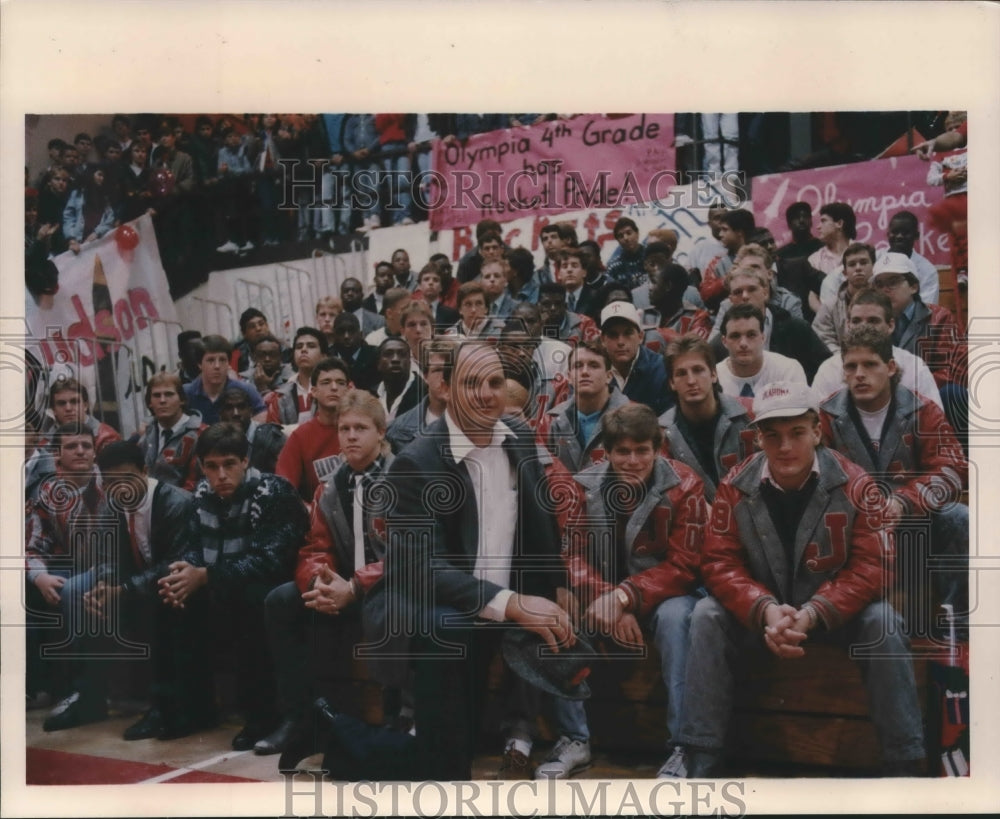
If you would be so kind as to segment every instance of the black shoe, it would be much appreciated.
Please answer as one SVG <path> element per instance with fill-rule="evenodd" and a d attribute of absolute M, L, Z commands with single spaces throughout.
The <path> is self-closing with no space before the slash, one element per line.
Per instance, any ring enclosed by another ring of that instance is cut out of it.
<path fill-rule="evenodd" d="M 43 723 L 43 731 L 50 732 L 63 730 L 107 719 L 107 704 L 103 698 L 85 698 L 78 692 L 74 692 L 55 706 Z"/>
<path fill-rule="evenodd" d="M 248 751 L 254 749 L 256 743 L 270 734 L 273 729 L 273 722 L 263 723 L 256 720 L 249 720 L 241 731 L 232 740 L 232 748 L 236 751 Z"/>
<path fill-rule="evenodd" d="M 131 741 L 155 738 L 160 735 L 164 727 L 162 714 L 158 708 L 154 706 L 147 711 L 138 721 L 125 730 L 122 738 L 126 741 Z"/>
<path fill-rule="evenodd" d="M 284 719 L 277 728 L 254 745 L 254 752 L 258 755 L 271 755 L 283 752 L 295 742 L 299 734 L 304 732 L 304 727 L 300 719 Z"/>
<path fill-rule="evenodd" d="M 163 714 L 161 718 L 161 729 L 157 735 L 157 740 L 168 741 L 211 730 L 217 725 L 218 719 L 214 713 L 196 716 L 188 715 L 173 717 Z"/>

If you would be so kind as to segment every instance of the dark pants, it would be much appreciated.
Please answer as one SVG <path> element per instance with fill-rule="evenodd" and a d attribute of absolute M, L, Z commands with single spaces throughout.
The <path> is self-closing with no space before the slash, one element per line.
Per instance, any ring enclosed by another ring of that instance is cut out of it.
<path fill-rule="evenodd" d="M 417 734 L 417 760 L 423 780 L 466 780 L 471 778 L 471 766 L 486 695 L 487 678 L 490 662 L 498 648 L 502 630 L 464 617 L 458 622 L 448 622 L 458 618 L 457 612 L 449 608 L 434 608 L 431 635 L 414 637 L 415 669 L 415 710 Z"/>
<path fill-rule="evenodd" d="M 295 719 L 301 716 L 321 692 L 317 683 L 324 662 L 333 652 L 355 644 L 361 640 L 360 621 L 356 609 L 337 616 L 318 613 L 305 607 L 300 591 L 294 581 L 278 586 L 269 593 L 265 602 L 267 634 L 276 674 L 278 708 L 283 718 Z M 349 657 L 350 652 L 337 651 Z"/>
<path fill-rule="evenodd" d="M 237 705 L 248 723 L 267 724 L 275 721 L 277 711 L 274 672 L 266 637 L 264 601 L 268 589 L 258 584 L 249 583 L 233 594 L 219 595 L 204 587 L 186 601 L 184 608 L 164 607 L 167 616 L 159 618 L 157 635 L 161 648 L 154 666 L 154 692 L 170 718 L 175 712 L 180 719 L 199 719 L 214 714 L 215 702 L 214 677 L 215 657 L 219 652 L 231 657 L 236 676 Z"/>

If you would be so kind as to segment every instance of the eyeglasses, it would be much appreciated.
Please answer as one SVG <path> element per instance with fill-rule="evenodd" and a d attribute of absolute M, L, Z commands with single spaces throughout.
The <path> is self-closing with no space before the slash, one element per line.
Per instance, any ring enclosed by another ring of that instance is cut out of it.
<path fill-rule="evenodd" d="M 906 276 L 897 275 L 895 276 L 886 276 L 878 277 L 873 283 L 874 287 L 878 289 L 893 289 L 907 282 Z"/>

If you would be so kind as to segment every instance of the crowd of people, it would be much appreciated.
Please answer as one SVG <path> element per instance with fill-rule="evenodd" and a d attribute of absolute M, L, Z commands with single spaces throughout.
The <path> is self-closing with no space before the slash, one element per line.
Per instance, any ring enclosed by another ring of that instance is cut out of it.
<path fill-rule="evenodd" d="M 235 655 L 239 707 L 246 721 L 232 748 L 280 755 L 283 770 L 314 749 L 314 701 L 325 692 L 321 658 L 330 646 L 362 644 L 393 648 L 368 662 L 370 674 L 384 686 L 386 731 L 416 749 L 399 778 L 466 779 L 470 775 L 490 662 L 502 646 L 506 664 L 503 778 L 567 778 L 591 763 L 588 717 L 575 660 L 601 674 L 600 655 L 655 645 L 667 693 L 664 777 L 721 775 L 738 666 L 765 650 L 793 662 L 816 642 L 881 644 L 880 655 L 859 658 L 887 775 L 923 774 L 926 752 L 908 637 L 941 638 L 924 605 L 899 613 L 887 602 L 897 560 L 911 596 L 952 606 L 961 637 L 968 605 L 967 355 L 964 329 L 939 301 L 938 270 L 914 249 L 921 225 L 908 210 L 891 214 L 885 253 L 857 240 L 851 205 L 794 203 L 785 213 L 793 240 L 780 248 L 749 210 L 715 206 L 687 267 L 674 262 L 678 234 L 662 229 L 644 237 L 627 216 L 614 223 L 615 250 L 607 259 L 569 223 L 553 222 L 540 232 L 545 262 L 504 242 L 502 224 L 485 219 L 476 226 L 476 246 L 456 263 L 439 253 L 415 270 L 405 249 L 374 265 L 374 290 L 352 277 L 317 302 L 314 325 L 299 327 L 287 346 L 256 307 L 242 313 L 238 340 L 188 329 L 178 336 L 179 368 L 154 374 L 146 386 L 147 424 L 128 440 L 92 414 L 86 387 L 71 377 L 55 381 L 26 465 L 29 706 L 57 696 L 44 730 L 70 729 L 107 716 L 107 683 L 96 657 L 108 634 L 142 634 L 152 648 L 150 707 L 124 739 L 172 739 L 207 729 L 218 721 L 212 659 L 219 644 Z M 148 145 L 118 117 L 121 138 L 103 143 L 134 159 L 117 174 L 88 164 L 62 218 L 46 239 L 80 243 L 137 205 L 121 192 Z M 284 144 L 280 120 L 263 116 L 255 135 L 226 130 L 216 160 L 184 163 L 201 185 L 253 165 Z M 344 143 L 336 153 L 373 163 L 378 144 L 412 158 L 413 133 L 378 115 L 362 148 Z M 533 763 L 534 724 L 547 712 L 560 739 Z M 175 159 L 183 140 L 171 128 L 159 132 L 160 163 Z M 41 659 L 40 646 L 56 640 L 79 648 L 60 659 Z M 219 124 L 200 120 L 191 145 L 214 139 Z M 67 178 L 64 152 L 46 175 L 49 183 Z M 139 206 L 169 213 L 162 200 L 138 192 Z M 533 638 L 516 663 L 512 633 Z M 238 250 L 255 240 L 238 231 L 226 241 Z M 323 230 L 349 229 L 331 210 Z"/>

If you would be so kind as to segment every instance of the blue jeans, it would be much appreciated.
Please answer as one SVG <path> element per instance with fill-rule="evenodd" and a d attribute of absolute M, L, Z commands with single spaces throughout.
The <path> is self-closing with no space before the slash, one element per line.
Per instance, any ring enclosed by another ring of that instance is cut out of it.
<path fill-rule="evenodd" d="M 679 732 L 685 697 L 685 679 L 689 643 L 688 639 L 690 620 L 698 598 L 690 595 L 666 599 L 654 611 L 650 617 L 646 629 L 660 657 L 662 677 L 667 690 L 667 727 L 672 745 Z M 574 740 L 588 741 L 590 736 L 584 701 L 553 697 L 553 709 L 556 726 L 560 734 Z"/>
<path fill-rule="evenodd" d="M 922 759 L 924 755 L 923 728 L 908 640 L 902 629 L 901 618 L 885 601 L 878 601 L 869 605 L 842 628 L 816 638 L 829 640 L 845 646 L 878 646 L 878 656 L 866 656 L 863 651 L 856 657 L 869 698 L 871 716 L 880 743 L 884 762 Z M 691 617 L 690 634 L 691 651 L 687 667 L 685 710 L 678 739 L 681 744 L 695 749 L 719 753 L 723 750 L 734 698 L 736 664 L 767 651 L 759 634 L 751 634 L 716 598 L 708 597 L 699 601 Z"/>
<path fill-rule="evenodd" d="M 391 152 L 405 151 L 398 156 L 392 156 L 382 159 L 382 179 L 387 183 L 389 192 L 389 200 L 384 210 L 391 215 L 393 225 L 400 224 L 405 218 L 412 218 L 412 199 L 410 187 L 412 183 L 412 176 L 409 153 L 405 153 L 406 143 L 402 142 L 391 142 L 382 146 L 382 150 Z"/>

